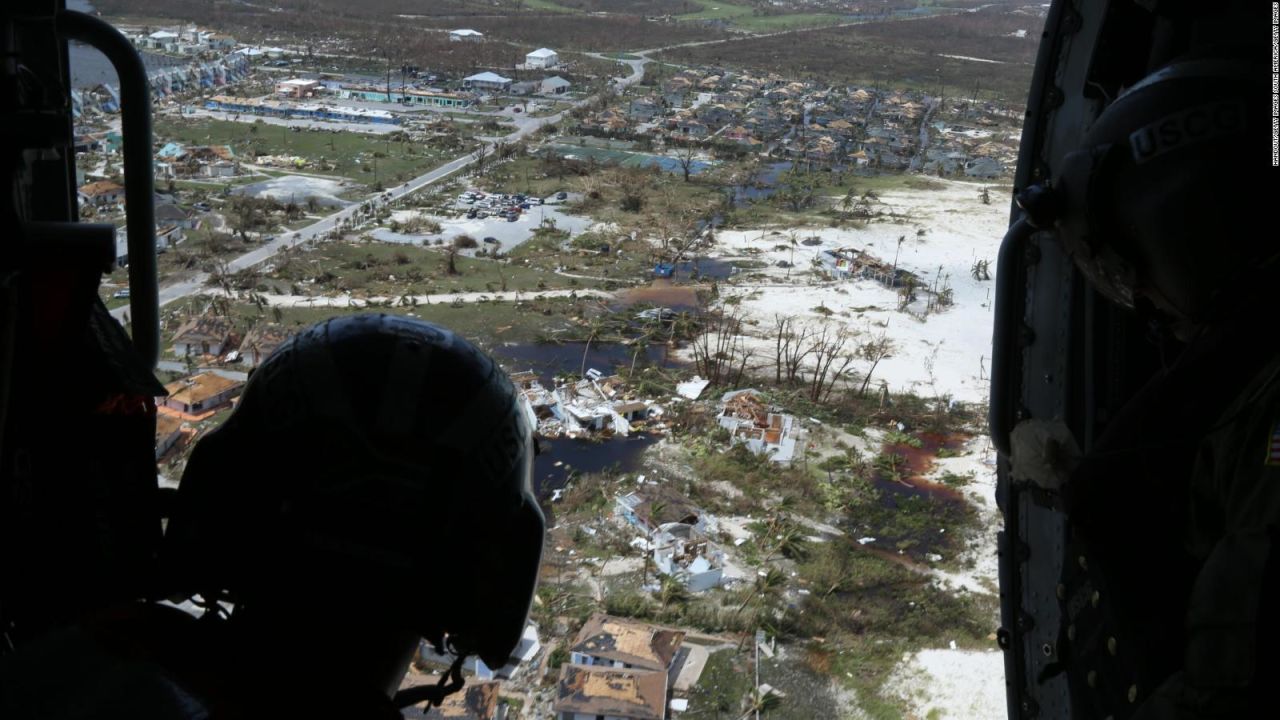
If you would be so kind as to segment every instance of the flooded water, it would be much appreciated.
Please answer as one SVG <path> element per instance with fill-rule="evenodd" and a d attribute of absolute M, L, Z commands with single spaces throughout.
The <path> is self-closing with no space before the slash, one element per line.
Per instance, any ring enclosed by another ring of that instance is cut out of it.
<path fill-rule="evenodd" d="M 777 192 L 779 177 L 793 166 L 791 162 L 780 162 L 766 165 L 752 184 L 736 185 L 731 188 L 733 195 L 733 203 L 735 207 L 744 207 L 758 201 L 767 199 Z"/>
<path fill-rule="evenodd" d="M 641 456 L 644 450 L 656 442 L 658 437 L 636 432 L 625 438 L 615 438 L 599 441 L 576 439 L 539 439 L 540 453 L 535 460 L 534 490 L 541 496 L 563 487 L 573 474 L 594 473 L 610 470 L 621 472 L 633 472 L 641 469 Z"/>
<path fill-rule="evenodd" d="M 719 259 L 698 258 L 693 260 L 679 262 L 675 266 L 670 279 L 674 281 L 725 280 L 737 270 L 731 262 Z"/>
<path fill-rule="evenodd" d="M 871 479 L 879 495 L 878 517 L 858 516 L 847 519 L 859 533 L 869 533 L 877 539 L 865 549 L 896 559 L 923 562 L 930 553 L 950 557 L 958 551 L 956 545 L 962 538 L 947 534 L 941 529 L 959 525 L 972 511 L 962 494 L 957 489 L 923 478 L 933 469 L 939 450 L 960 451 L 968 437 L 959 434 L 946 436 L 932 433 L 923 433 L 916 436 L 921 440 L 921 447 L 898 443 L 885 444 L 882 455 L 895 458 L 892 469 L 881 466 L 872 474 Z"/>
<path fill-rule="evenodd" d="M 663 171 L 674 174 L 683 172 L 681 161 L 674 157 L 609 148 L 559 144 L 553 144 L 549 150 L 569 160 L 585 160 L 594 158 L 598 163 L 640 168 L 657 167 Z M 712 167 L 713 163 L 694 159 L 690 164 L 690 175 L 695 176 L 704 172 Z"/>
<path fill-rule="evenodd" d="M 553 386 L 555 376 L 578 376 L 583 368 L 584 349 L 586 357 L 585 367 L 609 374 L 629 367 L 635 352 L 634 348 L 616 343 L 592 343 L 588 349 L 585 343 L 574 342 L 559 344 L 525 344 L 498 346 L 492 349 L 492 354 L 509 371 L 531 370 L 537 374 L 541 382 L 549 388 Z M 636 358 L 637 367 L 647 364 L 674 368 L 679 364 L 666 357 L 667 353 L 664 346 L 655 343 L 648 346 Z"/>

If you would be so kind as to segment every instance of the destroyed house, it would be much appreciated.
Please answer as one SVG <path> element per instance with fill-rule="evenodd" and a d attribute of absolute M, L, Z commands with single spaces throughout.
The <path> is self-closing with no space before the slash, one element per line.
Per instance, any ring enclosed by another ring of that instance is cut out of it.
<path fill-rule="evenodd" d="M 172 348 L 175 355 L 182 357 L 193 355 L 222 355 L 224 351 L 229 350 L 235 341 L 234 328 L 230 320 L 219 316 L 203 315 L 189 320 L 181 326 L 174 335 Z"/>
<path fill-rule="evenodd" d="M 167 397 L 162 398 L 160 404 L 164 407 L 177 412 L 189 415 L 199 415 L 219 408 L 229 403 L 242 387 L 243 382 L 221 376 L 211 372 L 204 372 L 168 384 L 164 387 L 168 393 Z"/>
<path fill-rule="evenodd" d="M 744 443 L 752 453 L 768 455 L 774 462 L 789 463 L 794 457 L 796 447 L 795 432 L 795 421 L 793 417 L 773 410 L 760 399 L 754 391 L 745 390 L 727 393 L 723 398 L 723 408 L 719 417 L 719 425 L 729 431 L 732 444 Z"/>
<path fill-rule="evenodd" d="M 904 285 L 910 282 L 921 285 L 919 278 L 912 273 L 899 267 L 895 267 L 865 252 L 850 248 L 823 250 L 818 257 L 828 273 L 839 279 L 856 278 L 872 280 L 890 288 Z"/>
<path fill-rule="evenodd" d="M 653 535 L 653 557 L 657 571 L 675 578 L 685 585 L 691 592 L 700 592 L 719 586 L 723 580 L 724 554 L 699 530 L 692 525 L 683 523 L 668 523 L 659 527 Z"/>
<path fill-rule="evenodd" d="M 688 498 L 666 485 L 650 485 L 628 494 L 619 496 L 615 502 L 615 513 L 629 523 L 646 533 L 650 533 L 662 525 L 670 523 L 681 523 L 705 529 L 706 521 L 703 511 L 694 505 Z"/>
<path fill-rule="evenodd" d="M 575 665 L 606 666 L 622 669 L 636 669 L 666 672 L 671 666 L 685 635 L 683 631 L 672 630 L 642 622 L 595 613 L 585 623 L 570 650 L 570 661 Z"/>
<path fill-rule="evenodd" d="M 291 338 L 291 333 L 282 325 L 275 323 L 259 323 L 249 330 L 240 345 L 240 355 L 244 362 L 251 366 L 258 366 L 280 346 L 286 343 Z"/>
<path fill-rule="evenodd" d="M 558 720 L 663 720 L 667 701 L 667 674 L 656 671 L 607 669 L 564 664 L 561 668 L 561 673 L 553 709 Z"/>

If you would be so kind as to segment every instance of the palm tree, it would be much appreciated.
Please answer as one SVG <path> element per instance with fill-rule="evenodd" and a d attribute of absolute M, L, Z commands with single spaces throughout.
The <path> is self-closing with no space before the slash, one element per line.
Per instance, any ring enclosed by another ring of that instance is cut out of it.
<path fill-rule="evenodd" d="M 753 599 L 774 596 L 786 584 L 786 577 L 783 572 L 775 568 L 770 568 L 763 576 L 757 575 L 754 586 L 734 613 L 735 617 L 740 614 Z"/>
<path fill-rule="evenodd" d="M 585 376 L 587 358 L 592 341 L 598 336 L 603 327 L 603 322 L 598 318 L 593 318 L 589 324 L 589 332 L 587 341 L 584 348 L 580 372 L 580 376 Z"/>
<path fill-rule="evenodd" d="M 748 695 L 750 703 L 746 710 L 738 719 L 743 720 L 750 717 L 754 714 L 762 713 L 775 708 L 781 704 L 781 699 L 772 693 L 762 693 L 759 688 L 756 688 Z"/>
<path fill-rule="evenodd" d="M 766 563 L 776 555 L 780 554 L 785 557 L 795 559 L 801 559 L 808 553 L 808 539 L 797 527 L 790 527 L 778 535 L 775 543 L 763 560 Z"/>
<path fill-rule="evenodd" d="M 661 612 L 665 614 L 666 611 L 671 604 L 682 604 L 688 599 L 689 595 L 688 591 L 683 582 L 674 576 L 667 575 L 662 578 L 658 594 L 658 598 L 661 604 Z"/>
<path fill-rule="evenodd" d="M 631 341 L 634 348 L 628 375 L 628 378 L 633 377 L 638 356 L 641 352 L 647 349 L 649 340 L 653 331 L 649 331 Z"/>
<path fill-rule="evenodd" d="M 840 205 L 842 212 L 847 216 L 850 212 L 857 202 L 856 192 L 856 188 L 851 186 L 841 200 Z"/>

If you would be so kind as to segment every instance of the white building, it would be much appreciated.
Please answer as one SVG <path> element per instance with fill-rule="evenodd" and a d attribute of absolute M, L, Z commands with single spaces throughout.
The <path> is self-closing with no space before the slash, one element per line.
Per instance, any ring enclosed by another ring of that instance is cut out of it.
<path fill-rule="evenodd" d="M 478 42 L 484 39 L 483 34 L 472 29 L 458 29 L 449 32 L 449 40 L 453 42 Z"/>
<path fill-rule="evenodd" d="M 668 523 L 659 527 L 653 535 L 653 557 L 657 571 L 678 579 L 692 592 L 700 592 L 719 586 L 723 579 L 724 555 L 704 534 L 691 525 L 682 523 Z"/>
<path fill-rule="evenodd" d="M 545 69 L 554 68 L 559 65 L 559 56 L 555 51 L 547 48 L 541 48 L 527 54 L 525 65 L 529 68 L 538 68 Z"/>
<path fill-rule="evenodd" d="M 144 44 L 149 48 L 165 51 L 176 51 L 179 43 L 179 35 L 174 32 L 166 30 L 160 30 L 149 34 Z"/>
<path fill-rule="evenodd" d="M 319 81 L 313 79 L 293 78 L 278 82 L 276 85 L 276 94 L 293 98 L 303 98 L 310 97 L 316 94 L 321 86 Z"/>
<path fill-rule="evenodd" d="M 719 425 L 730 432 L 731 444 L 744 443 L 752 453 L 767 455 L 774 463 L 788 464 L 794 459 L 798 446 L 796 440 L 799 428 L 793 416 L 776 411 L 765 404 L 754 390 L 741 390 L 727 393 L 722 397 L 722 408 L 718 421 Z"/>
<path fill-rule="evenodd" d="M 469 89 L 482 91 L 505 92 L 509 90 L 513 81 L 509 79 L 492 72 L 484 72 L 464 78 L 464 86 Z"/>

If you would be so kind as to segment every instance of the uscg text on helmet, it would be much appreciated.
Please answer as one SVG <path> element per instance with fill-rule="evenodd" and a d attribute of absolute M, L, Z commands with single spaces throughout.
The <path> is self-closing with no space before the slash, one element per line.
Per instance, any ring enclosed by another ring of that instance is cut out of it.
<path fill-rule="evenodd" d="M 1244 124 L 1243 104 L 1239 102 L 1226 102 L 1197 106 L 1162 118 L 1131 133 L 1129 137 L 1130 145 L 1135 162 L 1142 163 L 1186 144 L 1199 142 L 1240 131 Z"/>

